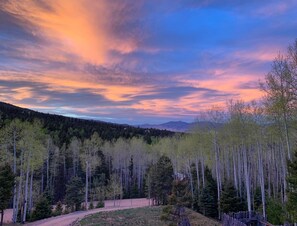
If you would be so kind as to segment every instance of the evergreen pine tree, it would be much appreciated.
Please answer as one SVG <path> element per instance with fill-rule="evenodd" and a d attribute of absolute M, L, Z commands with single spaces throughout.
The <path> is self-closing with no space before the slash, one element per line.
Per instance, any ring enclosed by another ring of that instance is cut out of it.
<path fill-rule="evenodd" d="M 67 187 L 66 192 L 65 201 L 68 206 L 70 206 L 73 211 L 75 211 L 79 210 L 84 198 L 84 190 L 83 192 L 84 186 L 80 178 L 78 177 L 73 177 L 69 182 L 66 187 Z"/>
<path fill-rule="evenodd" d="M 267 210 L 266 208 L 267 218 L 268 222 L 269 222 L 275 225 L 281 225 L 285 222 L 286 216 L 286 212 L 280 200 L 274 199 L 268 199 L 267 202 Z"/>
<path fill-rule="evenodd" d="M 237 192 L 234 186 L 229 182 L 227 182 L 222 192 L 220 202 L 220 208 L 223 213 L 236 212 L 240 211 L 242 210 L 242 206 L 240 198 L 237 196 Z"/>
<path fill-rule="evenodd" d="M 200 201 L 199 206 L 200 211 L 206 216 L 211 217 L 217 217 L 218 215 L 218 208 L 217 191 L 217 187 L 216 183 L 211 174 L 210 170 L 207 167 L 205 170 L 206 185 L 202 192 L 200 196 Z"/>
<path fill-rule="evenodd" d="M 33 212 L 31 218 L 33 221 L 42 219 L 50 217 L 52 213 L 52 208 L 47 198 L 42 196 L 36 204 L 35 210 Z"/>
<path fill-rule="evenodd" d="M 5 165 L 1 167 L 0 168 L 0 204 L 1 218 L 0 225 L 2 226 L 3 223 L 4 211 L 7 208 L 12 195 L 14 183 L 14 178 L 15 178 L 10 166 L 9 165 Z"/>
<path fill-rule="evenodd" d="M 257 211 L 259 211 L 261 207 L 262 203 L 262 199 L 261 190 L 259 187 L 257 187 L 254 194 L 254 199 L 253 199 L 254 201 L 253 206 L 254 204 L 254 209 Z"/>
<path fill-rule="evenodd" d="M 168 202 L 168 197 L 170 194 L 172 189 L 173 173 L 173 167 L 171 161 L 168 157 L 164 156 L 162 156 L 158 161 L 156 165 L 152 166 L 151 171 L 152 182 L 151 189 L 152 197 L 154 197 L 157 202 L 157 204 L 166 205 Z"/>
<path fill-rule="evenodd" d="M 191 197 L 189 185 L 189 181 L 185 179 L 183 180 L 174 180 L 173 182 L 172 193 L 169 197 L 169 204 L 172 205 L 188 207 L 192 206 L 191 205 Z"/>
<path fill-rule="evenodd" d="M 289 186 L 288 201 L 287 205 L 287 209 L 291 219 L 293 222 L 297 222 L 297 151 L 295 151 L 295 160 L 289 163 L 289 175 L 287 179 Z"/>

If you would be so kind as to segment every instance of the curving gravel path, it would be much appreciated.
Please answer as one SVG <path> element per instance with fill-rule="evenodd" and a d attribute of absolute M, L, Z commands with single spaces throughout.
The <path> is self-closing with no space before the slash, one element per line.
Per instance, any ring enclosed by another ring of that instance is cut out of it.
<path fill-rule="evenodd" d="M 88 215 L 100 212 L 119 210 L 126 209 L 142 207 L 149 206 L 149 200 L 145 198 L 140 198 L 142 199 L 131 199 L 117 200 L 115 204 L 113 200 L 106 200 L 105 203 L 105 207 L 86 211 L 79 211 L 64 215 L 49 218 L 25 224 L 25 225 L 30 226 L 67 226 L 71 225 L 78 220 Z"/>

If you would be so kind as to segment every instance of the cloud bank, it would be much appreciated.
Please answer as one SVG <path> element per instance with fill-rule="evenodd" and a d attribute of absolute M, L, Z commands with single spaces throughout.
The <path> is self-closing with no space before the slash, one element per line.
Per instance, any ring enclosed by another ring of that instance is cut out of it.
<path fill-rule="evenodd" d="M 41 111 L 81 117 L 86 117 L 116 122 L 138 124 L 147 122 L 156 123 L 172 120 L 193 120 L 199 111 L 215 105 L 221 105 L 231 98 L 249 101 L 262 97 L 258 87 L 258 80 L 263 78 L 270 68 L 271 62 L 279 51 L 283 51 L 296 38 L 297 12 L 296 1 L 248 1 L 242 4 L 234 0 L 223 1 L 163 0 L 158 1 L 106 0 L 79 0 L 73 1 L 63 0 L 59 1 L 49 0 L 2 0 L 0 6 L 0 100 Z"/>

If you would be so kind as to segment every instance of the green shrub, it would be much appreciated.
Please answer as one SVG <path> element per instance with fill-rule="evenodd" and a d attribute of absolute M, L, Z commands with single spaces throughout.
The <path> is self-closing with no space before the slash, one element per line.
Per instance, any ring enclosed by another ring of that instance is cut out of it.
<path fill-rule="evenodd" d="M 221 198 L 219 202 L 220 204 L 220 209 L 223 213 L 236 212 L 242 211 L 244 210 L 243 205 L 241 199 L 237 196 L 237 192 L 235 188 L 231 182 L 227 182 L 223 189 L 222 193 L 221 194 Z"/>
<path fill-rule="evenodd" d="M 173 206 L 172 205 L 169 205 L 165 206 L 162 210 L 163 213 L 167 213 L 167 214 L 172 212 L 173 210 Z"/>
<path fill-rule="evenodd" d="M 160 218 L 161 221 L 171 221 L 172 219 L 173 206 L 172 205 L 169 205 L 165 206 L 162 210 L 162 212 Z"/>
<path fill-rule="evenodd" d="M 286 219 L 286 212 L 281 203 L 279 200 L 270 199 L 267 203 L 267 211 L 266 209 L 267 215 L 267 219 L 270 223 L 278 225 L 280 225 L 284 223 Z"/>
<path fill-rule="evenodd" d="M 66 206 L 62 214 L 68 214 L 73 211 L 71 211 L 72 208 L 68 206 Z"/>
<path fill-rule="evenodd" d="M 84 210 L 82 211 L 86 210 L 86 206 L 84 202 L 83 204 L 80 205 L 79 209 L 76 210 Z"/>
<path fill-rule="evenodd" d="M 41 197 L 37 203 L 35 209 L 32 214 L 31 216 L 31 220 L 33 221 L 42 219 L 50 217 L 52 214 L 52 208 L 47 198 L 43 197 Z"/>
<path fill-rule="evenodd" d="M 53 213 L 53 216 L 57 216 L 62 214 L 63 212 L 63 206 L 60 200 L 57 204 L 55 209 Z"/>
<path fill-rule="evenodd" d="M 80 210 L 81 204 L 83 202 L 84 194 L 84 190 L 83 192 L 84 186 L 80 178 L 78 177 L 74 177 L 67 183 L 66 188 L 65 203 L 70 207 L 72 211 L 76 211 Z"/>
<path fill-rule="evenodd" d="M 96 204 L 96 208 L 104 208 L 104 202 L 102 201 L 98 201 L 97 206 Z"/>
<path fill-rule="evenodd" d="M 205 170 L 205 174 L 206 184 L 204 188 L 202 190 L 199 199 L 199 208 L 202 214 L 209 217 L 216 218 L 218 215 L 218 209 L 217 190 L 217 184 L 213 177 L 212 176 L 210 169 L 206 167 Z"/>

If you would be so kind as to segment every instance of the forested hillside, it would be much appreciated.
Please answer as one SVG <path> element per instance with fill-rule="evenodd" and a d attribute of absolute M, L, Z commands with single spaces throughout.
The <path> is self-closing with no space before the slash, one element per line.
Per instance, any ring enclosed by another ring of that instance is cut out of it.
<path fill-rule="evenodd" d="M 170 136 L 175 133 L 169 131 L 156 129 L 144 129 L 131 126 L 92 120 L 88 120 L 63 116 L 59 115 L 49 114 L 39 112 L 28 109 L 22 108 L 6 103 L 0 102 L 0 123 L 4 124 L 3 123 L 13 119 L 17 118 L 23 121 L 33 122 L 35 119 L 39 119 L 42 123 L 44 128 L 48 131 L 59 144 L 68 143 L 71 137 L 75 136 L 79 138 L 90 137 L 96 131 L 103 140 L 109 140 L 116 139 L 120 137 L 127 138 L 131 138 L 135 136 L 142 137 L 147 141 L 150 142 L 152 137 L 159 137 Z"/>
<path fill-rule="evenodd" d="M 263 92 L 263 101 L 247 103 L 239 100 L 229 101 L 226 106 L 212 107 L 204 114 L 209 122 L 208 126 L 198 127 L 190 134 L 174 134 L 165 131 L 151 130 L 144 130 L 127 126 L 75 119 L 38 113 L 2 104 L 2 115 L 0 143 L 0 166 L 8 165 L 16 176 L 10 205 L 14 210 L 14 222 L 40 219 L 55 214 L 62 214 L 61 208 L 41 214 L 39 210 L 50 204 L 67 204 L 66 212 L 92 208 L 95 200 L 101 205 L 103 199 L 142 197 L 152 198 L 155 205 L 175 205 L 177 211 L 185 205 L 209 217 L 220 219 L 223 213 L 234 212 L 245 210 L 259 212 L 273 224 L 282 224 L 286 221 L 297 222 L 297 150 L 296 142 L 297 96 L 297 40 L 288 50 L 287 54 L 277 56 L 270 71 L 261 85 Z M 165 218 L 173 216 L 173 212 L 167 211 Z"/>

